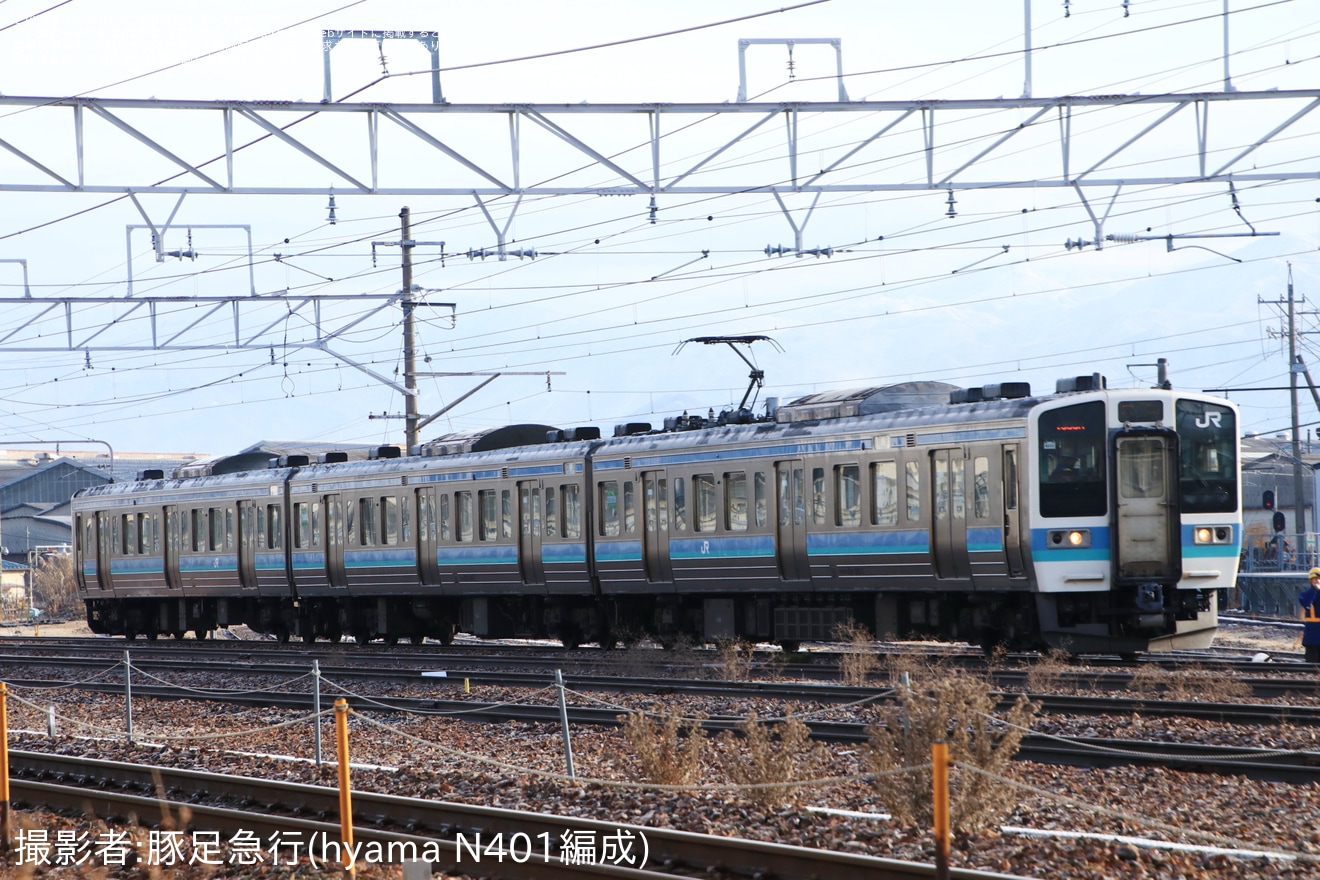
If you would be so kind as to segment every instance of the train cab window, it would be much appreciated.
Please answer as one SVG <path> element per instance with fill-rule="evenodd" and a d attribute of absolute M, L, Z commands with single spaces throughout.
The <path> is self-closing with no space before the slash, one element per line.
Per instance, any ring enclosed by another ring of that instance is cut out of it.
<path fill-rule="evenodd" d="M 549 486 L 545 488 L 545 529 L 544 536 L 550 538 L 558 537 L 558 526 L 557 497 L 555 488 Z"/>
<path fill-rule="evenodd" d="M 835 466 L 835 495 L 836 501 L 835 524 L 844 527 L 858 527 L 861 523 L 861 507 L 860 468 L 858 464 Z"/>
<path fill-rule="evenodd" d="M 500 492 L 501 524 L 501 535 L 505 538 L 511 538 L 513 534 L 513 515 L 511 490 L 505 489 Z M 540 533 L 539 510 L 534 503 L 533 508 L 533 521 L 530 526 L 534 532 Z M 534 488 L 532 492 L 534 496 L 538 493 Z"/>
<path fill-rule="evenodd" d="M 685 478 L 676 476 L 673 480 L 673 499 L 672 503 L 673 515 L 673 529 L 677 532 L 682 532 L 686 530 L 687 517 L 686 492 Z"/>
<path fill-rule="evenodd" d="M 275 550 L 282 549 L 283 543 L 283 532 L 280 505 L 276 504 L 267 505 L 266 526 L 266 545 L 268 549 Z"/>
<path fill-rule="evenodd" d="M 1041 516 L 1050 517 L 1101 516 L 1107 512 L 1106 461 L 1105 445 L 1106 435 L 1105 403 L 1096 400 L 1040 413 L 1038 424 L 1040 500 Z"/>
<path fill-rule="evenodd" d="M 607 537 L 619 536 L 620 532 L 620 513 L 617 481 L 606 481 L 599 484 L 601 521 L 600 528 L 600 535 Z"/>
<path fill-rule="evenodd" d="M 975 519 L 982 520 L 988 519 L 990 515 L 989 476 L 988 458 L 979 456 L 973 459 L 973 515 Z"/>
<path fill-rule="evenodd" d="M 896 525 L 898 517 L 897 464 L 892 461 L 882 461 L 871 464 L 872 502 L 871 522 L 875 525 Z"/>
<path fill-rule="evenodd" d="M 716 528 L 718 504 L 714 475 L 697 475 L 692 478 L 695 502 L 694 532 L 714 532 Z"/>
<path fill-rule="evenodd" d="M 381 545 L 396 545 L 399 541 L 399 510 L 398 499 L 392 496 L 380 497 L 381 525 Z"/>
<path fill-rule="evenodd" d="M 724 474 L 725 519 L 725 529 L 731 531 L 746 531 L 748 526 L 747 491 L 747 485 L 746 474 L 742 472 Z"/>
<path fill-rule="evenodd" d="M 1237 488 L 1238 446 L 1235 414 L 1230 408 L 1201 401 L 1179 399 L 1176 403 L 1176 428 L 1179 439 L 1179 460 L 1180 510 L 1185 513 L 1211 513 L 1234 512 L 1238 506 Z"/>
<path fill-rule="evenodd" d="M 812 469 L 811 496 L 811 522 L 816 525 L 824 525 L 826 520 L 825 469 L 818 467 Z"/>
<path fill-rule="evenodd" d="M 909 522 L 919 522 L 921 517 L 920 490 L 920 468 L 917 461 L 907 461 L 905 465 L 905 493 L 907 512 L 907 518 Z"/>
<path fill-rule="evenodd" d="M 582 538 L 582 513 L 581 490 L 579 485 L 561 485 L 560 490 L 563 506 L 562 515 L 563 519 L 562 536 L 571 539 Z"/>
<path fill-rule="evenodd" d="M 754 496 L 755 526 L 762 529 L 767 525 L 769 500 L 767 475 L 763 472 L 755 472 L 754 477 Z"/>

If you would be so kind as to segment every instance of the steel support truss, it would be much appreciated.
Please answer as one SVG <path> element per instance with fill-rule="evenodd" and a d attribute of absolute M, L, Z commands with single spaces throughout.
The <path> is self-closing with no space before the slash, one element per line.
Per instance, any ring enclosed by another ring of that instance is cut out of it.
<path fill-rule="evenodd" d="M 22 297 L 0 298 L 0 309 L 16 323 L 0 336 L 0 349 L 6 353 L 123 352 L 269 351 L 272 363 L 293 350 L 317 350 L 328 355 L 404 395 L 415 396 L 417 392 L 332 348 L 331 344 L 356 327 L 400 304 L 402 292 L 393 294 L 221 296 L 155 297 Z M 327 306 L 341 302 L 352 315 L 334 318 L 322 315 Z M 297 334 L 288 332 L 290 319 L 296 320 Z M 428 304 L 453 310 L 454 303 Z"/>
<path fill-rule="evenodd" d="M 1256 163 L 1261 147 L 1298 137 L 1299 123 L 1320 107 L 1319 90 L 1003 99 L 794 103 L 556 104 L 375 104 L 0 97 L 0 192 L 303 194 L 355 193 L 400 196 L 626 195 L 908 191 L 1044 187 L 1076 188 L 1314 179 L 1320 175 L 1303 161 Z M 758 131 L 776 128 L 776 159 L 746 164 L 730 160 Z M 1006 163 L 1028 132 L 1053 144 L 1055 162 Z M 666 134 L 733 116 L 743 116 L 694 152 L 691 129 L 672 149 Z M 1247 120 L 1227 117 L 1211 133 L 1211 108 L 1252 101 Z M 1161 136 L 1159 170 L 1133 155 Z M 826 144 L 826 131 L 855 121 L 848 137 Z M 637 133 L 621 156 L 618 137 L 634 119 Z M 565 181 L 587 169 L 595 182 Z M 263 146 L 249 160 L 242 152 L 259 142 Z M 925 168 L 915 175 L 900 155 Z M 459 124 L 486 128 L 458 134 Z"/>

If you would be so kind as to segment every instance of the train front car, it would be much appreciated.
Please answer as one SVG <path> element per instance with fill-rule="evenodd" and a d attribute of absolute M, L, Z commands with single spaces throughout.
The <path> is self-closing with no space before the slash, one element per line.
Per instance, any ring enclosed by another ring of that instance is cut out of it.
<path fill-rule="evenodd" d="M 1099 375 L 1059 381 L 1059 396 L 1044 400 L 1029 416 L 1029 445 L 1033 456 L 1031 490 L 1031 546 L 1040 632 L 1047 643 L 1070 651 L 1130 654 L 1142 651 L 1209 646 L 1217 625 L 1217 593 L 1234 585 L 1242 539 L 1237 414 L 1231 402 L 1201 394 L 1163 389 L 1104 391 L 1104 380 Z"/>

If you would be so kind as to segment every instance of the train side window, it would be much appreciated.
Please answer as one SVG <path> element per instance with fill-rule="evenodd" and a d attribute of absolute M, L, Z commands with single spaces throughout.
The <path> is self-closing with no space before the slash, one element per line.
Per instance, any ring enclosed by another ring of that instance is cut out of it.
<path fill-rule="evenodd" d="M 966 461 L 955 460 L 950 463 L 952 514 L 954 520 L 963 520 L 966 516 L 966 505 L 965 482 Z"/>
<path fill-rule="evenodd" d="M 635 500 L 634 485 L 633 481 L 625 481 L 623 485 L 623 532 L 630 535 L 636 531 Z"/>
<path fill-rule="evenodd" d="M 311 546 L 310 537 L 310 514 L 308 502 L 296 502 L 294 506 L 294 520 L 293 545 L 295 549 L 305 549 Z"/>
<path fill-rule="evenodd" d="M 905 492 L 907 511 L 907 518 L 909 522 L 919 522 L 921 517 L 920 502 L 920 468 L 917 461 L 906 461 L 905 466 Z"/>
<path fill-rule="evenodd" d="M 311 531 L 312 547 L 322 547 L 321 517 L 321 501 L 310 502 L 311 518 Z M 327 507 L 327 520 L 329 516 L 329 511 Z"/>
<path fill-rule="evenodd" d="M 742 472 L 724 474 L 725 502 L 725 529 L 732 531 L 746 531 L 748 523 L 746 474 Z"/>
<path fill-rule="evenodd" d="M 208 542 L 207 549 L 213 551 L 222 549 L 224 544 L 224 527 L 223 510 L 211 507 L 208 511 Z"/>
<path fill-rule="evenodd" d="M 558 521 L 556 501 L 556 489 L 550 486 L 545 486 L 545 537 L 553 538 L 558 536 Z"/>
<path fill-rule="evenodd" d="M 152 515 L 145 513 L 138 514 L 138 527 L 139 545 L 138 552 L 145 555 L 151 553 L 153 545 L 154 519 Z"/>
<path fill-rule="evenodd" d="M 812 468 L 811 499 L 811 520 L 814 525 L 824 525 L 826 520 L 825 469 L 820 467 Z"/>
<path fill-rule="evenodd" d="M 973 516 L 980 521 L 990 517 L 989 476 L 988 457 L 977 456 L 973 460 Z"/>
<path fill-rule="evenodd" d="M 423 540 L 429 540 L 433 542 L 436 538 L 435 515 L 432 505 L 432 495 L 427 491 L 419 491 L 417 495 L 418 529 L 419 537 Z"/>
<path fill-rule="evenodd" d="M 440 511 L 439 515 L 440 535 L 441 540 L 447 542 L 451 540 L 451 522 L 450 495 L 444 494 L 439 497 Z"/>
<path fill-rule="evenodd" d="M 1004 493 L 1005 509 L 1010 510 L 1016 510 L 1018 506 L 1018 481 L 1017 448 L 1004 448 Z"/>
<path fill-rule="evenodd" d="M 718 504 L 714 476 L 710 474 L 696 475 L 692 478 L 695 503 L 694 532 L 712 532 L 716 530 Z"/>
<path fill-rule="evenodd" d="M 835 466 L 835 489 L 836 501 L 835 524 L 844 527 L 857 527 L 861 525 L 861 505 L 860 466 L 855 464 Z"/>
<path fill-rule="evenodd" d="M 580 486 L 574 484 L 562 485 L 560 492 L 562 497 L 563 511 L 563 526 L 562 533 L 563 537 L 573 539 L 582 538 L 582 515 L 581 492 Z"/>
<path fill-rule="evenodd" d="M 120 544 L 122 528 L 121 527 L 120 518 L 111 516 L 111 528 L 109 552 L 115 554 L 120 552 Z"/>
<path fill-rule="evenodd" d="M 500 495 L 501 521 L 501 535 L 505 538 L 511 538 L 513 534 L 513 516 L 511 491 L 507 489 L 502 489 Z M 539 517 L 535 517 L 536 521 L 531 524 L 532 532 L 539 532 L 540 528 Z"/>
<path fill-rule="evenodd" d="M 472 542 L 474 525 L 473 520 L 473 500 L 471 491 L 455 492 L 456 524 L 456 540 L 460 542 Z"/>
<path fill-rule="evenodd" d="M 411 541 L 412 509 L 412 498 L 406 496 L 398 499 L 399 523 L 399 538 L 401 544 L 408 545 Z"/>
<path fill-rule="evenodd" d="M 379 533 L 377 529 L 377 518 L 378 503 L 376 498 L 362 498 L 359 503 L 361 515 L 360 520 L 360 543 L 364 546 L 371 546 L 375 544 Z"/>
<path fill-rule="evenodd" d="M 245 507 L 240 509 L 240 517 L 243 517 L 246 510 L 248 516 L 255 516 L 254 528 L 249 532 L 245 525 L 243 532 L 242 539 L 247 539 L 250 534 L 255 541 L 257 549 L 265 549 L 267 545 L 266 538 L 267 531 L 266 520 L 266 512 L 264 507 L 260 505 L 254 505 L 250 511 Z"/>
<path fill-rule="evenodd" d="M 358 542 L 357 529 L 357 506 L 349 502 L 344 504 L 344 540 L 347 545 L 353 545 Z"/>
<path fill-rule="evenodd" d="M 601 535 L 607 537 L 618 536 L 620 532 L 620 517 L 617 481 L 606 481 L 599 484 L 601 520 L 600 529 Z"/>
<path fill-rule="evenodd" d="M 398 499 L 392 496 L 380 497 L 381 515 L 381 544 L 386 545 L 396 545 L 399 541 L 399 510 Z"/>
<path fill-rule="evenodd" d="M 120 530 L 121 542 L 117 548 L 120 555 L 130 555 L 136 551 L 136 534 L 135 521 L 132 514 L 120 514 L 121 526 Z"/>
<path fill-rule="evenodd" d="M 180 541 L 180 549 L 187 551 L 193 549 L 192 543 L 193 539 L 192 518 L 195 511 L 184 511 L 178 518 L 179 523 Z"/>
<path fill-rule="evenodd" d="M 686 530 L 687 517 L 686 492 L 685 480 L 682 476 L 673 478 L 673 529 L 677 532 L 682 532 Z"/>
<path fill-rule="evenodd" d="M 481 541 L 494 541 L 497 536 L 497 522 L 496 503 L 497 499 L 495 490 L 478 490 L 479 530 L 478 534 Z"/>
<path fill-rule="evenodd" d="M 281 512 L 281 507 L 277 504 L 267 505 L 267 515 L 266 519 L 267 531 L 267 547 L 272 550 L 282 549 L 283 543 L 283 534 Z"/>
<path fill-rule="evenodd" d="M 755 472 L 754 477 L 754 492 L 755 526 L 760 529 L 767 525 L 769 501 L 767 475 L 763 472 Z"/>
<path fill-rule="evenodd" d="M 893 461 L 882 461 L 871 464 L 872 480 L 872 525 L 895 525 L 898 521 L 897 463 Z"/>
<path fill-rule="evenodd" d="M 224 545 L 225 549 L 233 549 L 235 545 L 235 519 L 234 508 L 226 508 L 224 511 Z"/>

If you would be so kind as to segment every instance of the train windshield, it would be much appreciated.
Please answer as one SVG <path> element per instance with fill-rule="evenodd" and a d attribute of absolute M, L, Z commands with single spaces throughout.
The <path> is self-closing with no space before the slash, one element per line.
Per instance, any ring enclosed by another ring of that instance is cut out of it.
<path fill-rule="evenodd" d="M 1223 513 L 1237 511 L 1237 474 L 1238 442 L 1235 413 L 1227 407 L 1202 401 L 1179 399 L 1176 405 L 1176 427 L 1180 444 L 1180 510 L 1185 513 Z"/>
<path fill-rule="evenodd" d="M 1095 401 L 1044 412 L 1039 418 L 1040 513 L 1046 517 L 1102 516 L 1107 512 L 1106 468 L 1105 442 L 1106 438 L 1105 404 Z"/>

